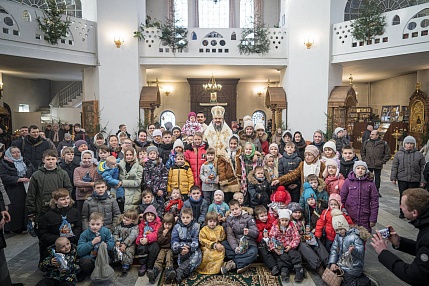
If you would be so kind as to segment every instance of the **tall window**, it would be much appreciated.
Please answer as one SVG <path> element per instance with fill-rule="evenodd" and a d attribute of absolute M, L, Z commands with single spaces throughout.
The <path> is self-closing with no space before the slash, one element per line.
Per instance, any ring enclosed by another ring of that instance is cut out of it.
<path fill-rule="evenodd" d="M 167 110 L 162 112 L 160 118 L 160 122 L 161 126 L 165 126 L 165 123 L 170 122 L 171 122 L 174 127 L 176 124 L 175 114 L 172 111 L 168 110 Z"/>
<path fill-rule="evenodd" d="M 241 0 L 240 3 L 240 28 L 248 28 L 252 27 L 252 23 L 254 22 L 254 1 L 252 0 Z"/>
<path fill-rule="evenodd" d="M 256 123 L 261 122 L 262 122 L 265 127 L 266 125 L 266 117 L 265 112 L 261 110 L 258 110 L 254 112 L 252 116 L 253 124 L 256 125 Z"/>
<path fill-rule="evenodd" d="M 229 28 L 229 0 L 219 0 L 215 1 L 211 0 L 199 0 L 198 4 L 199 8 L 199 28 Z"/>
<path fill-rule="evenodd" d="M 174 0 L 174 15 L 176 22 L 177 20 L 176 25 L 179 26 L 188 27 L 188 0 Z"/>

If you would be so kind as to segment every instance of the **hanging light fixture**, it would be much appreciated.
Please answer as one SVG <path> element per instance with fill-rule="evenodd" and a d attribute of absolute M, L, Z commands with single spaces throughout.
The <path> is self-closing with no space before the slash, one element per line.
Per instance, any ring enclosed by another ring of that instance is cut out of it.
<path fill-rule="evenodd" d="M 221 91 L 222 87 L 222 85 L 216 83 L 214 76 L 212 75 L 211 79 L 209 80 L 208 84 L 203 84 L 203 89 L 206 91 L 210 92 L 214 92 Z"/>

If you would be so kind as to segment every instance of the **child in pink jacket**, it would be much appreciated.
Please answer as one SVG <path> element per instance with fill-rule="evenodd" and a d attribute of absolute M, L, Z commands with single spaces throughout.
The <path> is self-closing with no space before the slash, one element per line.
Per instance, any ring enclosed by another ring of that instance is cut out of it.
<path fill-rule="evenodd" d="M 326 190 L 330 196 L 332 193 L 339 194 L 343 185 L 345 180 L 342 174 L 339 173 L 340 169 L 337 161 L 333 159 L 327 159 L 325 163 L 326 168 L 325 169 L 323 173 L 323 176 L 325 180 L 326 186 Z"/>

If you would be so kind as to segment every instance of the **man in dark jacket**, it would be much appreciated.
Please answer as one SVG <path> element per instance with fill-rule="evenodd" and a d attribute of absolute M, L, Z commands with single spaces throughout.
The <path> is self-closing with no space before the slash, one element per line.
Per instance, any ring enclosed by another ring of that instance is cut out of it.
<path fill-rule="evenodd" d="M 387 249 L 387 242 L 378 231 L 373 236 L 371 244 L 374 248 L 378 255 L 378 259 L 382 264 L 399 278 L 405 282 L 412 285 L 428 285 L 429 269 L 429 192 L 421 188 L 407 189 L 403 194 L 401 202 L 401 208 L 405 216 L 419 231 L 416 241 L 400 236 L 396 233 L 392 226 L 388 226 L 390 233 L 388 240 L 392 243 L 393 247 L 398 250 L 409 254 L 416 257 L 410 264 L 406 263 L 392 252 Z"/>
<path fill-rule="evenodd" d="M 368 166 L 370 172 L 374 173 L 376 187 L 378 191 L 380 197 L 381 197 L 380 190 L 380 183 L 381 171 L 384 164 L 388 162 L 391 157 L 390 148 L 386 141 L 380 139 L 379 135 L 377 130 L 373 130 L 370 135 L 370 139 L 364 142 L 361 149 L 361 156 L 362 160 L 366 162 Z"/>
<path fill-rule="evenodd" d="M 30 161 L 33 165 L 36 170 L 42 163 L 42 156 L 45 151 L 51 148 L 50 144 L 44 139 L 40 136 L 40 132 L 38 127 L 32 124 L 29 128 L 29 132 L 27 136 L 25 136 L 22 140 L 17 146 L 21 151 L 22 156 Z"/>
<path fill-rule="evenodd" d="M 374 129 L 372 125 L 368 125 L 366 130 L 363 133 L 362 138 L 362 142 L 364 142 L 370 139 L 370 135 L 373 130 Z"/>

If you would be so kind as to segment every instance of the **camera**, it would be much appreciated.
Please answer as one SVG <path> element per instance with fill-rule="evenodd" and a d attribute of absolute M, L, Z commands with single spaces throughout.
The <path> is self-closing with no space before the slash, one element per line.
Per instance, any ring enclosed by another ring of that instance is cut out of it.
<path fill-rule="evenodd" d="M 387 226 L 387 228 L 380 229 L 379 232 L 382 237 L 382 238 L 387 239 L 389 236 L 390 238 L 390 230 Z"/>

